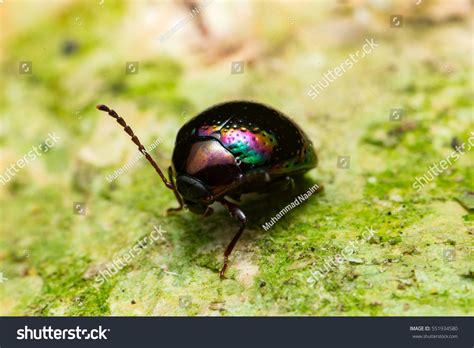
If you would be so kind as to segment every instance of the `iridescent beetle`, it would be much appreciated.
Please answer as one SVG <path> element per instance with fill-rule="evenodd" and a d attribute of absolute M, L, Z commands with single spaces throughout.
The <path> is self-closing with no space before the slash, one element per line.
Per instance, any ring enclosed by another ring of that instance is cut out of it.
<path fill-rule="evenodd" d="M 186 206 L 191 212 L 204 216 L 212 215 L 213 209 L 209 206 L 216 202 L 221 203 L 228 211 L 232 217 L 240 222 L 240 228 L 224 252 L 224 263 L 219 275 L 223 277 L 228 264 L 228 258 L 244 230 L 247 220 L 245 214 L 233 201 L 239 201 L 242 194 L 255 192 L 260 193 L 269 191 L 283 182 L 292 182 L 293 178 L 302 174 L 316 166 L 317 158 L 312 143 L 301 129 L 294 122 L 277 110 L 259 103 L 247 101 L 232 101 L 213 106 L 200 113 L 184 125 L 178 132 L 172 159 L 172 165 L 168 169 L 168 179 L 151 157 L 132 130 L 118 114 L 104 105 L 97 105 L 98 109 L 106 112 L 119 123 L 158 173 L 167 188 L 172 189 L 180 207 L 168 209 L 168 212 L 181 210 Z"/>

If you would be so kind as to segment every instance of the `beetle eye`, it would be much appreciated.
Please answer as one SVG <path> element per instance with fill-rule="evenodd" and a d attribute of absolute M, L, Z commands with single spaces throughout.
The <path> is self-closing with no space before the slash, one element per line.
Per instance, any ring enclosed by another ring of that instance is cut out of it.
<path fill-rule="evenodd" d="M 179 192 L 185 200 L 193 202 L 199 202 L 207 199 L 212 196 L 210 192 L 204 184 L 199 180 L 193 177 L 186 175 L 179 175 L 176 180 L 177 188 Z"/>

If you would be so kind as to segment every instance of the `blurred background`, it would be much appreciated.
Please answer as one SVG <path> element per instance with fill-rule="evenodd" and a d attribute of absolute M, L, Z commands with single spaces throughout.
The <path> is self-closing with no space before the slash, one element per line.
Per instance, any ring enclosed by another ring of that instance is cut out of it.
<path fill-rule="evenodd" d="M 4 1 L 0 1 L 1 87 L 0 122 L 0 315 L 473 315 L 474 302 L 473 209 L 473 151 L 464 153 L 457 162 L 417 192 L 412 183 L 468 139 L 473 129 L 473 4 L 470 0 L 224 1 L 109 1 Z M 165 189 L 144 158 L 134 162 L 138 150 L 114 121 L 95 109 L 95 104 L 106 103 L 124 117 L 145 145 L 158 144 L 151 154 L 165 169 L 170 163 L 175 137 L 181 126 L 202 110 L 217 103 L 237 99 L 256 100 L 280 110 L 299 123 L 313 141 L 319 157 L 319 167 L 307 174 L 308 181 L 324 185 L 326 191 L 297 208 L 266 232 L 260 227 L 295 197 L 279 202 L 271 196 L 248 205 L 250 224 L 232 256 L 227 280 L 221 281 L 218 276 L 223 250 L 238 228 L 222 209 L 207 219 L 187 213 L 166 217 L 166 210 L 176 204 L 172 193 Z M 350 240 L 359 240 L 366 227 L 372 226 L 378 237 L 360 244 L 353 257 L 315 284 L 307 280 L 313 271 L 346 247 Z M 94 278 L 159 225 L 166 231 L 165 238 L 150 245 L 105 282 L 98 284 Z M 307 94 L 310 88 L 362 47 L 371 38 L 379 45 L 311 99 Z M 45 140 L 53 133 L 60 138 L 52 145 Z M 393 119 L 393 110 L 399 110 L 402 117 Z M 116 175 L 130 160 L 134 164 Z M 41 149 L 31 156 L 34 145 Z M 340 166 L 341 155 L 348 165 Z"/>

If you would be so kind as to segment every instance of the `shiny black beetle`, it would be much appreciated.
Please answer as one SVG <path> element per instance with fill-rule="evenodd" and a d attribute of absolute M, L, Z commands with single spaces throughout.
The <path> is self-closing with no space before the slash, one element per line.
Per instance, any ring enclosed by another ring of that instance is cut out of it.
<path fill-rule="evenodd" d="M 167 188 L 173 191 L 179 204 L 178 208 L 167 209 L 176 212 L 186 206 L 191 212 L 208 217 L 213 211 L 210 205 L 217 201 L 227 209 L 231 216 L 239 221 L 241 225 L 238 231 L 224 252 L 224 264 L 220 272 L 222 278 L 228 265 L 228 258 L 244 230 L 247 220 L 244 212 L 232 200 L 239 201 L 242 194 L 254 192 L 265 192 L 277 182 L 290 180 L 294 177 L 302 174 L 316 166 L 317 158 L 312 143 L 304 133 L 294 122 L 277 110 L 259 103 L 246 101 L 234 101 L 216 105 L 205 110 L 185 124 L 178 132 L 172 159 L 172 165 L 168 169 L 168 179 L 151 157 L 132 130 L 118 114 L 104 105 L 97 105 L 98 109 L 106 112 L 115 119 L 131 137 L 133 141 L 158 173 Z"/>

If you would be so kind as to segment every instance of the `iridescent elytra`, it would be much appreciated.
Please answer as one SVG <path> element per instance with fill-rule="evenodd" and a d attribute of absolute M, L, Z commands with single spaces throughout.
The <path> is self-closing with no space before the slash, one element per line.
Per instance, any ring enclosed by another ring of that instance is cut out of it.
<path fill-rule="evenodd" d="M 239 229 L 224 252 L 224 263 L 219 275 L 223 278 L 228 264 L 228 258 L 244 230 L 247 222 L 246 216 L 239 206 L 241 195 L 248 193 L 262 193 L 280 187 L 274 183 L 293 181 L 294 177 L 301 175 L 317 165 L 317 157 L 312 143 L 298 125 L 282 113 L 264 104 L 250 101 L 232 101 L 215 105 L 203 111 L 183 125 L 177 135 L 172 158 L 172 165 L 168 169 L 168 178 L 146 150 L 132 130 L 116 112 L 105 105 L 98 105 L 97 109 L 106 112 L 118 122 L 154 168 L 167 188 L 173 191 L 179 205 L 177 208 L 169 208 L 168 212 L 179 211 L 186 207 L 192 212 L 207 217 L 213 213 L 212 204 L 217 202 L 223 205 L 230 215 L 240 223 Z"/>

